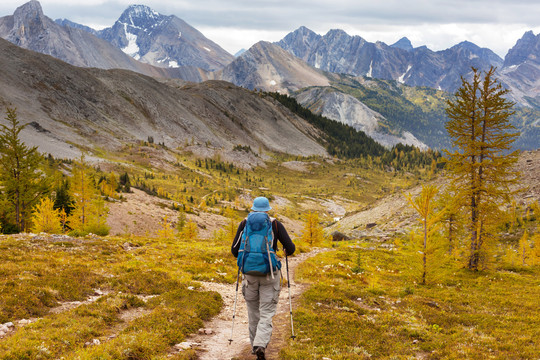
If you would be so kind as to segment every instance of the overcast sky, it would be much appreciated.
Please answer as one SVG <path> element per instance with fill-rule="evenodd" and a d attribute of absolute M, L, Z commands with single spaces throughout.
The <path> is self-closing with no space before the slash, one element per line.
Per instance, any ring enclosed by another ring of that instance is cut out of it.
<path fill-rule="evenodd" d="M 342 29 L 351 35 L 358 35 L 371 42 L 382 41 L 390 45 L 406 35 L 415 47 L 425 45 L 434 51 L 446 49 L 466 39 L 481 47 L 490 48 L 503 58 L 507 52 L 526 31 L 532 30 L 536 36 L 540 31 L 540 1 L 536 0 L 316 0 L 146 0 L 137 2 L 122 0 L 40 0 L 45 15 L 53 19 L 64 18 L 99 29 L 111 26 L 128 6 L 135 3 L 146 5 L 165 15 L 176 15 L 200 31 L 208 38 L 233 54 L 242 48 L 246 49 L 260 40 L 277 41 L 301 26 L 305 26 L 323 36 L 329 29 Z M 0 0 L 0 16 L 11 15 L 15 9 L 27 1 Z"/>

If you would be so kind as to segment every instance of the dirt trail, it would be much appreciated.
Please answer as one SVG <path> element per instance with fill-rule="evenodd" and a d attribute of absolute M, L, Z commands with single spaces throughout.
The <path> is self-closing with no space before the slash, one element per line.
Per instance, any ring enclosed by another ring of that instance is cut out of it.
<path fill-rule="evenodd" d="M 249 340 L 247 310 L 241 292 L 241 283 L 239 289 L 236 314 L 233 337 L 233 342 L 229 345 L 229 340 L 231 336 L 232 317 L 233 313 L 236 289 L 236 284 L 220 284 L 204 282 L 202 287 L 206 290 L 212 290 L 220 293 L 224 302 L 224 308 L 215 318 L 205 324 L 205 329 L 212 330 L 212 334 L 198 334 L 186 340 L 196 347 L 199 360 L 233 360 L 256 359 L 251 353 L 251 348 Z M 274 328 L 272 339 L 267 350 L 267 359 L 271 360 L 276 359 L 280 349 L 284 346 L 291 332 L 290 323 L 288 292 L 286 284 L 282 289 L 276 315 L 273 322 Z M 298 265 L 307 259 L 329 249 L 315 249 L 308 253 L 303 253 L 289 259 L 289 275 L 291 282 L 291 296 L 293 301 L 307 288 L 307 284 L 296 283 L 294 279 L 295 271 Z M 283 258 L 283 277 L 286 281 L 286 273 L 285 262 Z"/>

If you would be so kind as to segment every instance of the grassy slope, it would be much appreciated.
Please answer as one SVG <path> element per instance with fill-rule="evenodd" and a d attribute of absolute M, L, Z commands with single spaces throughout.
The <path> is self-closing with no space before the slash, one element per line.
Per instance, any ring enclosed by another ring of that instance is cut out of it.
<path fill-rule="evenodd" d="M 299 337 L 280 353 L 283 359 L 319 359 L 326 357 L 333 359 L 409 359 L 413 358 L 436 359 L 533 359 L 540 353 L 540 345 L 537 340 L 540 335 L 540 308 L 536 305 L 540 293 L 540 267 L 514 267 L 511 272 L 503 267 L 473 274 L 457 265 L 447 269 L 447 276 L 427 286 L 419 286 L 412 281 L 409 269 L 411 258 L 402 252 L 374 247 L 372 243 L 354 243 L 345 245 L 333 252 L 325 253 L 302 264 L 297 275 L 299 280 L 314 284 L 302 297 L 295 313 L 295 325 Z"/>
<path fill-rule="evenodd" d="M 203 325 L 202 321 L 218 313 L 222 303 L 220 294 L 191 290 L 189 286 L 198 287 L 192 280 L 211 280 L 223 282 L 234 282 L 236 266 L 228 254 L 230 245 L 207 240 L 190 243 L 178 240 L 107 238 L 89 237 L 81 239 L 41 237 L 35 238 L 2 236 L 0 240 L 1 276 L 0 287 L 0 323 L 18 319 L 45 316 L 41 320 L 26 326 L 0 342 L 0 359 L 53 359 L 58 357 L 88 359 L 117 359 L 121 358 L 143 359 L 166 354 L 169 348 Z M 50 314 L 48 309 L 66 301 L 84 300 L 97 289 L 109 294 L 96 301 L 59 314 Z M 147 314 L 133 321 L 116 335 L 114 330 L 122 321 L 121 312 L 132 308 L 144 308 Z M 105 344 L 99 347 L 85 348 L 84 343 L 97 339 Z M 144 302 L 137 295 L 155 295 Z M 123 245 L 128 240 L 133 248 L 125 250 Z"/>

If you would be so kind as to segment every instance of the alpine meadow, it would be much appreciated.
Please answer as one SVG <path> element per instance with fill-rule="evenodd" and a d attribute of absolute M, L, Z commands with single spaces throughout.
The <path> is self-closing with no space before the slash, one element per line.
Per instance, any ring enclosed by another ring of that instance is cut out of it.
<path fill-rule="evenodd" d="M 37 0 L 33 0 L 0 17 L 0 351 L 0 360 L 66 359 L 81 360 L 188 360 L 511 359 L 540 359 L 540 93 L 540 37 L 528 31 L 503 59 L 490 50 L 466 41 L 442 51 L 413 46 L 406 37 L 391 45 L 371 42 L 335 29 L 322 36 L 303 26 L 274 43 L 262 40 L 235 57 L 176 15 L 165 15 L 144 5 L 130 5 L 111 26 L 99 30 L 65 19 L 49 19 Z M 277 275 L 269 300 L 257 284 L 261 315 L 253 321 L 253 276 L 269 281 Z M 253 339 L 270 316 L 270 342 L 263 347 Z M 250 218 L 265 226 L 256 250 L 252 232 Z M 246 258 L 259 259 L 257 270 L 244 274 Z M 275 316 L 262 311 L 270 303 L 277 307 Z"/>

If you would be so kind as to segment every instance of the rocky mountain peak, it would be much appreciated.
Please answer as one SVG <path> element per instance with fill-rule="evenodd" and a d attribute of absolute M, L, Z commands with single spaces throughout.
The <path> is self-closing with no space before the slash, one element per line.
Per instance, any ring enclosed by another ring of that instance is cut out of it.
<path fill-rule="evenodd" d="M 504 67 L 507 67 L 521 64 L 527 60 L 535 61 L 540 55 L 540 35 L 536 36 L 534 34 L 531 30 L 524 33 L 524 34 L 509 51 L 505 57 L 504 63 Z"/>
<path fill-rule="evenodd" d="M 166 68 L 180 68 L 186 66 L 197 67 L 204 70 L 214 71 L 222 68 L 234 60 L 234 57 L 177 16 L 173 15 L 163 15 L 144 5 L 130 5 L 121 15 L 112 27 L 103 29 L 98 32 L 98 37 L 102 38 L 121 50 L 126 54 L 139 61 L 159 67 Z"/>
<path fill-rule="evenodd" d="M 118 21 L 124 24 L 139 28 L 147 27 L 149 23 L 157 23 L 163 20 L 166 17 L 147 6 L 143 5 L 131 5 L 122 13 Z"/>
<path fill-rule="evenodd" d="M 35 0 L 31 0 L 16 9 L 14 13 L 14 17 L 20 19 L 24 18 L 29 19 L 34 19 L 39 18 L 44 16 L 41 5 L 40 5 L 39 1 Z"/>
<path fill-rule="evenodd" d="M 304 26 L 302 26 L 288 35 L 276 44 L 294 55 L 302 59 L 306 60 L 304 57 L 308 52 L 311 47 L 322 37 Z"/>
<path fill-rule="evenodd" d="M 395 43 L 390 46 L 392 47 L 402 49 L 408 51 L 414 50 L 412 44 L 408 38 L 407 37 L 403 37 Z"/>
<path fill-rule="evenodd" d="M 348 38 L 350 37 L 344 30 L 340 29 L 330 29 L 325 36 L 331 39 L 338 39 L 343 37 Z"/>
<path fill-rule="evenodd" d="M 460 48 L 470 50 L 479 50 L 480 48 L 480 47 L 473 43 L 468 41 L 463 41 L 452 47 L 458 49 Z"/>
<path fill-rule="evenodd" d="M 8 39 L 17 45 L 24 47 L 31 43 L 36 41 L 36 37 L 40 34 L 47 33 L 46 29 L 50 26 L 50 22 L 44 15 L 40 4 L 37 0 L 33 0 L 26 3 L 16 9 L 13 15 L 13 26 L 8 35 L 6 34 Z"/>

